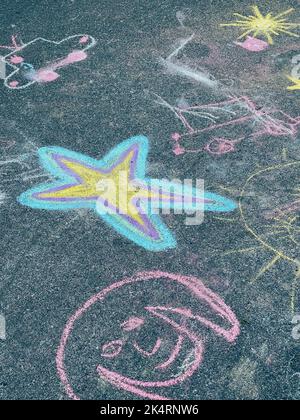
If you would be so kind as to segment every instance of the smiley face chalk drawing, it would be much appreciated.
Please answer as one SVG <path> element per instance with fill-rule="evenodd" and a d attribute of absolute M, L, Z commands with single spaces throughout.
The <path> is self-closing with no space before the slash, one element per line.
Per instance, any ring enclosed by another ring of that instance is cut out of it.
<path fill-rule="evenodd" d="M 196 395 L 192 392 L 193 382 L 188 380 L 199 371 L 203 363 L 205 350 L 214 346 L 210 341 L 211 334 L 225 343 L 225 348 L 235 342 L 240 332 L 239 322 L 236 316 L 220 297 L 206 287 L 199 278 L 155 271 L 141 273 L 113 284 L 109 286 L 83 304 L 68 321 L 62 335 L 56 358 L 58 374 L 69 397 L 74 400 L 103 399 L 103 392 L 111 398 L 112 394 L 119 399 L 131 399 L 132 395 L 145 399 L 165 400 L 177 398 L 188 399 L 189 394 Z"/>

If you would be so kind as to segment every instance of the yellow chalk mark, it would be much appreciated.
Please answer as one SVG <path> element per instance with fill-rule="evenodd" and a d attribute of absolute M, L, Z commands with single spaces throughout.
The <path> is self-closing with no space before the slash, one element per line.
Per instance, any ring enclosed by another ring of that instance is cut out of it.
<path fill-rule="evenodd" d="M 276 255 L 272 260 L 263 266 L 263 267 L 258 274 L 251 282 L 251 284 L 257 283 L 256 282 L 256 281 L 272 268 L 281 258 L 279 255 Z"/>
<path fill-rule="evenodd" d="M 287 90 L 291 91 L 300 90 L 300 79 L 294 78 L 296 77 L 288 76 L 288 79 L 295 85 L 289 86 L 288 85 Z"/>
<path fill-rule="evenodd" d="M 274 42 L 272 36 L 278 36 L 281 34 L 286 34 L 293 37 L 299 37 L 299 35 L 289 30 L 289 29 L 296 28 L 300 25 L 297 23 L 289 23 L 286 18 L 282 17 L 288 15 L 295 10 L 291 8 L 279 14 L 274 16 L 271 12 L 264 16 L 261 12 L 258 6 L 252 6 L 252 9 L 255 15 L 249 16 L 245 16 L 234 12 L 234 16 L 238 18 L 238 19 L 232 22 L 227 23 L 219 25 L 222 27 L 238 27 L 245 30 L 239 38 L 243 38 L 251 34 L 255 37 L 260 36 L 265 37 L 271 46 Z"/>
<path fill-rule="evenodd" d="M 249 253 L 256 252 L 258 250 L 264 248 L 261 246 L 258 246 L 254 247 L 242 249 L 239 249 L 228 251 L 222 254 L 221 255 L 221 256 L 225 256 L 234 254 L 245 253 Z"/>

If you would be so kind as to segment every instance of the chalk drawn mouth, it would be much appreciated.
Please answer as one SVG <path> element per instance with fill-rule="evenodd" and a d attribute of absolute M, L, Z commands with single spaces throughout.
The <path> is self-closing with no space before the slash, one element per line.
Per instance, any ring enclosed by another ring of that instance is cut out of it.
<path fill-rule="evenodd" d="M 148 390 L 147 388 L 167 388 L 171 386 L 177 385 L 183 382 L 193 375 L 194 371 L 195 373 L 201 365 L 202 361 L 203 348 L 202 343 L 199 343 L 197 347 L 194 348 L 194 362 L 190 366 L 185 369 L 185 371 L 175 378 L 163 381 L 142 381 L 126 377 L 114 371 L 108 369 L 98 364 L 97 371 L 100 377 L 108 382 L 115 387 L 123 390 L 129 392 L 133 393 L 140 396 L 152 399 L 165 400 L 169 400 L 169 398 L 157 394 L 153 392 Z"/>
<path fill-rule="evenodd" d="M 170 353 L 169 357 L 163 362 L 158 364 L 153 371 L 164 371 L 174 363 L 180 355 L 182 351 L 184 342 L 189 341 L 192 345 L 192 351 L 188 351 L 190 356 L 193 352 L 193 361 L 186 365 L 179 375 L 170 377 L 170 379 L 157 381 L 143 381 L 129 377 L 108 369 L 101 365 L 97 365 L 97 371 L 99 376 L 117 388 L 144 397 L 151 399 L 168 400 L 169 398 L 154 393 L 148 390 L 150 388 L 168 388 L 182 383 L 192 376 L 200 367 L 203 361 L 204 347 L 200 332 L 195 332 L 190 328 L 185 327 L 187 322 L 205 323 L 208 326 L 215 326 L 212 322 L 193 314 L 191 310 L 187 308 L 176 308 L 161 306 L 149 306 L 144 308 L 151 315 L 156 318 L 171 326 L 178 336 L 177 342 Z M 135 341 L 134 347 L 137 351 L 147 357 L 153 356 L 160 350 L 163 340 L 159 339 L 151 352 L 146 352 L 139 347 Z M 176 318 L 181 316 L 181 321 L 177 323 Z M 119 357 L 120 352 L 114 354 Z"/>
<path fill-rule="evenodd" d="M 97 365 L 97 372 L 101 379 L 106 381 L 115 387 L 122 390 L 133 393 L 141 397 L 145 397 L 150 399 L 169 400 L 169 398 L 158 394 L 148 388 L 166 388 L 180 384 L 189 378 L 198 370 L 202 363 L 204 348 L 201 340 L 197 339 L 196 344 L 195 342 L 192 350 L 194 358 L 193 362 L 189 364 L 185 367 L 184 371 L 175 377 L 170 377 L 170 379 L 158 381 L 143 381 L 125 376 L 112 370 L 110 370 L 101 365 Z M 175 361 L 181 352 L 183 343 L 185 339 L 183 336 L 178 336 L 178 340 L 173 350 L 168 358 L 165 362 L 161 363 L 154 368 L 154 370 L 164 370 L 170 367 Z"/>

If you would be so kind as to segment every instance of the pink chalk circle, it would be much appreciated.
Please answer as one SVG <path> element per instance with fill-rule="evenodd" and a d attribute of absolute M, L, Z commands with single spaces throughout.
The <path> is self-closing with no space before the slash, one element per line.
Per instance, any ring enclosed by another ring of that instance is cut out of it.
<path fill-rule="evenodd" d="M 22 64 L 20 63 L 24 62 L 24 58 L 20 56 L 15 55 L 11 57 L 10 62 L 13 64 Z"/>
<path fill-rule="evenodd" d="M 235 142 L 232 140 L 230 140 L 222 138 L 214 138 L 212 141 L 205 146 L 205 150 L 208 152 L 213 155 L 222 155 L 230 153 L 234 151 L 235 151 Z"/>
<path fill-rule="evenodd" d="M 181 139 L 181 135 L 180 134 L 176 132 L 177 133 L 173 133 L 171 136 L 172 140 L 176 141 L 176 142 L 180 140 Z"/>
<path fill-rule="evenodd" d="M 9 83 L 9 86 L 13 88 L 14 88 L 18 87 L 19 83 L 18 81 L 13 81 Z"/>
<path fill-rule="evenodd" d="M 235 43 L 235 44 L 249 51 L 254 52 L 259 52 L 264 50 L 268 48 L 269 46 L 270 45 L 266 42 L 262 40 L 248 36 L 246 41 L 242 42 L 244 43 L 236 42 Z"/>
<path fill-rule="evenodd" d="M 173 153 L 177 156 L 183 155 L 186 151 L 185 149 L 179 146 L 173 149 Z"/>
<path fill-rule="evenodd" d="M 80 44 L 85 44 L 89 41 L 89 37 L 90 36 L 86 35 L 82 37 L 81 37 L 79 41 Z"/>
<path fill-rule="evenodd" d="M 59 78 L 59 74 L 52 70 L 45 69 L 41 69 L 43 70 L 38 71 L 37 76 L 37 81 L 47 83 L 52 82 L 58 79 Z"/>

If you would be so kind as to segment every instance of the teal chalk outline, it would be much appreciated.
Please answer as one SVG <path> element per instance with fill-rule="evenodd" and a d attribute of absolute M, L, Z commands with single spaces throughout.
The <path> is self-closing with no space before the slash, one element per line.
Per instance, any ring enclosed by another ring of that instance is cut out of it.
<path fill-rule="evenodd" d="M 80 208 L 86 208 L 94 210 L 98 216 L 115 229 L 120 234 L 147 250 L 156 252 L 176 247 L 177 243 L 175 238 L 168 227 L 164 223 L 159 215 L 147 214 L 148 218 L 159 234 L 160 240 L 155 241 L 144 234 L 119 215 L 101 214 L 101 204 L 94 200 L 86 201 L 80 200 L 76 200 L 72 202 L 54 202 L 36 199 L 33 195 L 44 191 L 51 188 L 63 187 L 64 185 L 75 182 L 76 178 L 66 173 L 56 162 L 52 157 L 53 154 L 58 154 L 96 168 L 101 170 L 106 170 L 113 166 L 121 156 L 125 152 L 134 145 L 139 146 L 136 169 L 136 180 L 146 183 L 154 182 L 150 178 L 146 178 L 147 160 L 149 149 L 149 141 L 147 137 L 143 136 L 135 136 L 122 142 L 115 147 L 101 160 L 97 160 L 85 155 L 60 147 L 53 146 L 40 148 L 38 152 L 41 166 L 54 177 L 59 179 L 49 183 L 49 182 L 41 184 L 21 194 L 18 199 L 20 204 L 36 209 L 55 210 L 67 211 Z M 231 200 L 210 192 L 204 192 L 204 198 L 216 201 L 217 204 L 205 205 L 204 211 L 223 212 L 230 212 L 237 208 L 237 205 Z M 195 205 L 192 205 L 184 208 L 186 210 L 196 210 Z M 190 193 L 196 195 L 196 188 L 190 188 Z M 182 189 L 182 187 L 173 183 L 175 190 L 178 188 Z M 164 208 L 163 204 L 158 208 Z M 172 208 L 177 208 L 175 204 Z"/>

